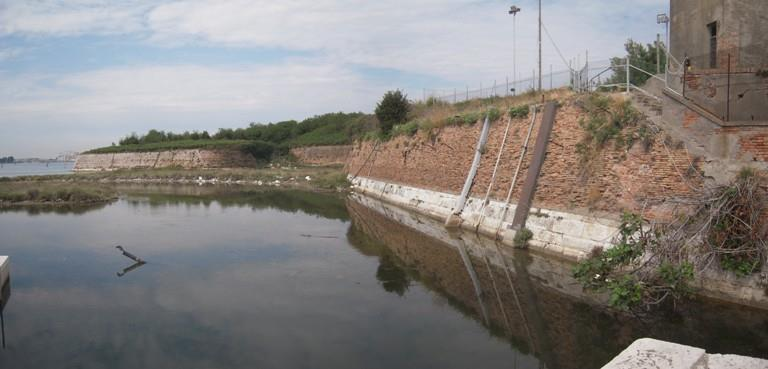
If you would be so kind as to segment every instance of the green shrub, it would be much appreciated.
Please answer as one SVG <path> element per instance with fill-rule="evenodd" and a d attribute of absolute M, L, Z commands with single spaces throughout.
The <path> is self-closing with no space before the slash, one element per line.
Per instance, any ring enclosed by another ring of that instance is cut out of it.
<path fill-rule="evenodd" d="M 420 126 L 418 121 L 413 121 L 403 124 L 397 125 L 392 129 L 391 136 L 395 137 L 399 135 L 403 135 L 412 136 L 416 134 Z"/>
<path fill-rule="evenodd" d="M 495 107 L 492 107 L 488 110 L 487 115 L 488 117 L 490 122 L 492 122 L 496 121 L 501 118 L 502 114 L 499 109 Z"/>
<path fill-rule="evenodd" d="M 276 148 L 273 144 L 261 141 L 253 141 L 248 143 L 244 144 L 240 147 L 241 151 L 242 151 L 251 155 L 255 158 L 261 160 L 270 160 L 275 152 Z"/>
<path fill-rule="evenodd" d="M 524 106 L 519 106 L 510 108 L 508 113 L 511 119 L 519 118 L 524 118 L 528 117 L 529 111 L 529 106 L 527 105 L 522 105 Z"/>
<path fill-rule="evenodd" d="M 514 247 L 519 248 L 528 248 L 528 243 L 533 237 L 532 231 L 524 227 L 515 233 L 515 235 L 513 239 L 513 243 Z"/>
<path fill-rule="evenodd" d="M 388 134 L 395 125 L 403 123 L 406 119 L 410 106 L 406 96 L 401 91 L 398 90 L 394 91 L 388 91 L 377 105 L 375 110 L 375 114 L 379 121 L 382 132 Z"/>

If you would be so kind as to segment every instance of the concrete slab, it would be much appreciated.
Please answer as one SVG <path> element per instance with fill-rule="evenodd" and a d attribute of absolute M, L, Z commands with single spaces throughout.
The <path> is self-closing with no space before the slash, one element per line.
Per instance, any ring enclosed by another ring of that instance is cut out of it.
<path fill-rule="evenodd" d="M 689 369 L 693 368 L 698 364 L 704 362 L 706 353 L 703 349 L 647 338 L 641 338 L 634 342 L 616 357 L 603 367 L 603 369 L 627 369 L 646 368 L 669 369 Z"/>
<path fill-rule="evenodd" d="M 729 355 L 711 354 L 707 356 L 707 366 L 701 368 L 714 369 L 740 369 L 744 368 L 757 369 L 768 369 L 768 361 L 749 357 L 734 355 Z"/>
<path fill-rule="evenodd" d="M 625 350 L 603 367 L 603 369 L 628 369 L 641 368 L 674 369 L 768 369 L 768 360 L 736 355 L 707 354 L 704 349 L 663 341 L 647 338 L 643 338 L 635 341 Z"/>

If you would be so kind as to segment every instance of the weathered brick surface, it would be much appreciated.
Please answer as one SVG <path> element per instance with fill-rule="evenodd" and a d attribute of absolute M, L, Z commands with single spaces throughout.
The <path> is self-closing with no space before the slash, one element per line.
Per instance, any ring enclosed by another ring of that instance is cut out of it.
<path fill-rule="evenodd" d="M 762 161 L 768 161 L 768 128 L 765 132 L 753 133 L 748 133 L 740 138 L 739 142 L 743 151 L 752 155 L 754 159 Z"/>
<path fill-rule="evenodd" d="M 298 161 L 304 164 L 315 165 L 342 165 L 346 164 L 352 151 L 352 145 L 339 145 L 337 146 L 317 146 L 292 148 L 290 152 Z"/>
<path fill-rule="evenodd" d="M 663 134 L 658 136 L 649 152 L 645 152 L 637 145 L 628 152 L 616 150 L 609 144 L 591 164 L 591 174 L 583 177 L 576 146 L 584 134 L 578 122 L 585 115 L 580 108 L 569 103 L 559 109 L 534 201 L 534 206 L 564 210 L 600 211 L 617 213 L 624 209 L 637 211 L 643 209 L 652 214 L 655 207 L 662 206 L 664 200 L 688 195 L 701 182 L 694 176 L 688 179 L 688 169 L 693 161 L 684 148 L 673 148 L 664 144 Z M 358 143 L 353 150 L 348 169 L 350 173 L 413 186 L 453 193 L 460 192 L 471 164 L 474 150 L 481 128 L 479 123 L 469 127 L 448 127 L 438 131 L 433 139 L 420 134 L 413 137 L 400 137 L 380 145 L 374 154 L 366 161 L 375 145 L 371 142 Z M 516 119 L 511 122 L 510 131 L 491 191 L 491 198 L 503 200 L 511 184 L 530 119 Z M 488 188 L 505 129 L 509 121 L 506 117 L 493 124 L 471 195 L 483 198 Z M 524 159 L 513 195 L 515 203 L 525 177 L 531 157 L 530 148 Z M 532 149 L 540 122 L 538 117 L 529 144 Z"/>
<path fill-rule="evenodd" d="M 193 149 L 191 150 L 176 150 L 156 152 L 123 153 L 103 154 L 85 154 L 79 155 L 74 167 L 74 171 L 91 171 L 124 169 L 157 168 L 175 167 L 186 168 L 224 168 L 251 167 L 257 164 L 256 160 L 250 155 L 236 150 L 203 150 Z"/>

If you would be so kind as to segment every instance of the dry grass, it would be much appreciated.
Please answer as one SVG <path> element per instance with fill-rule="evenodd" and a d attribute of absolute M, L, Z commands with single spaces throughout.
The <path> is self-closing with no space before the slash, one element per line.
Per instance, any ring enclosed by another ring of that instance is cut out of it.
<path fill-rule="evenodd" d="M 482 119 L 487 111 L 495 109 L 504 117 L 512 108 L 534 104 L 540 102 L 543 97 L 535 93 L 527 93 L 522 95 L 514 96 L 477 99 L 452 104 L 433 100 L 413 104 L 408 117 L 409 123 L 415 122 L 419 126 L 419 130 L 426 131 L 447 126 L 461 124 L 473 124 Z M 566 88 L 545 92 L 544 99 L 565 100 L 574 94 Z"/>

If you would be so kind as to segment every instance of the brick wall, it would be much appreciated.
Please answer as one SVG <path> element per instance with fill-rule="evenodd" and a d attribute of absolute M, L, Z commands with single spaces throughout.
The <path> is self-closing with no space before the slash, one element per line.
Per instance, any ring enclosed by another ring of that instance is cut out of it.
<path fill-rule="evenodd" d="M 610 144 L 591 165 L 593 175 L 583 176 L 575 146 L 584 135 L 578 123 L 585 113 L 570 101 L 559 108 L 533 206 L 578 212 L 602 211 L 616 214 L 622 209 L 638 211 L 645 208 L 651 215 L 665 208 L 665 200 L 690 195 L 691 189 L 700 185 L 701 180 L 694 176 L 689 178 L 688 168 L 694 160 L 685 149 L 665 146 L 663 134 L 657 137 L 650 151 L 646 153 L 637 145 L 628 152 L 614 150 Z M 460 192 L 469 170 L 482 123 L 467 127 L 446 127 L 434 132 L 432 138 L 420 133 L 413 137 L 399 137 L 380 145 L 372 156 L 373 142 L 356 143 L 348 167 L 349 173 L 402 184 L 451 193 Z M 491 197 L 500 200 L 504 199 L 511 183 L 530 119 L 513 119 L 511 123 L 509 136 L 502 155 L 496 178 L 491 188 Z M 505 117 L 491 126 L 489 139 L 470 195 L 483 198 L 486 193 L 509 118 Z M 512 196 L 515 203 L 532 156 L 530 148 L 525 158 Z M 538 117 L 529 144 L 532 149 L 540 122 Z"/>
<path fill-rule="evenodd" d="M 339 145 L 337 146 L 317 146 L 292 148 L 290 152 L 298 161 L 304 164 L 315 165 L 345 165 L 352 150 L 352 145 Z"/>
<path fill-rule="evenodd" d="M 175 150 L 156 152 L 121 153 L 105 154 L 80 154 L 74 167 L 74 171 L 91 171 L 125 169 L 158 168 L 174 167 L 187 168 L 223 168 L 252 167 L 257 165 L 256 160 L 249 154 L 234 150 L 204 150 L 193 149 L 189 150 Z"/>

